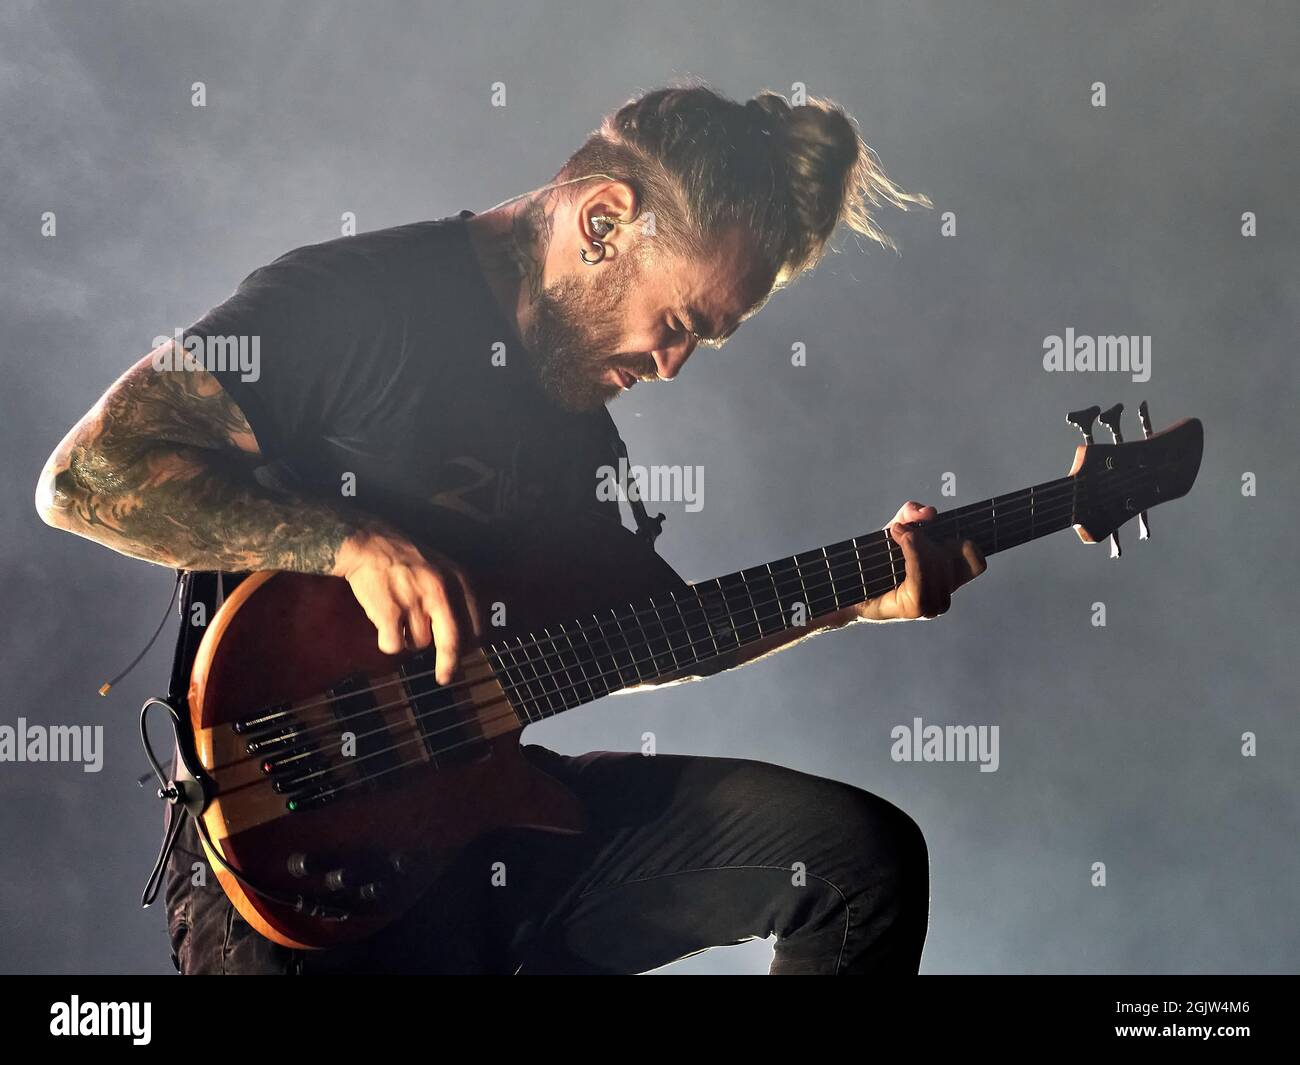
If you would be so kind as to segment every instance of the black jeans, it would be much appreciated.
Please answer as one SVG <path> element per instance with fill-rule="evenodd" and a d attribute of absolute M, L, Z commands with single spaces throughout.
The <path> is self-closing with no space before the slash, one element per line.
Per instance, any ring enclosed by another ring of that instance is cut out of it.
<path fill-rule="evenodd" d="M 772 974 L 916 974 L 928 925 L 929 889 L 927 848 L 918 826 L 896 806 L 861 789 L 770 764 L 735 759 L 600 752 L 570 758 L 531 744 L 525 754 L 573 788 L 589 811 L 592 828 L 578 837 L 515 828 L 489 833 L 464 850 L 423 901 L 387 929 L 360 943 L 326 951 L 292 951 L 263 938 L 234 911 L 201 854 L 192 825 L 185 827 L 169 864 L 165 892 L 173 959 L 182 973 L 639 973 L 713 946 L 777 935 Z"/>

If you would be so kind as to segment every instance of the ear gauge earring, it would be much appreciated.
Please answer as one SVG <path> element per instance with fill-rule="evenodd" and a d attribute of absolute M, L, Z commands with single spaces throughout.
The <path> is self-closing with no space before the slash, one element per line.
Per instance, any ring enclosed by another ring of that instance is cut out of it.
<path fill-rule="evenodd" d="M 580 256 L 583 262 L 588 265 L 594 265 L 602 261 L 608 252 L 603 241 L 593 239 L 592 244 L 599 254 L 594 257 L 589 257 L 585 248 L 580 250 Z M 610 232 L 615 221 L 605 216 L 594 216 L 591 223 L 593 231 L 597 237 L 603 236 Z"/>
<path fill-rule="evenodd" d="M 618 224 L 628 224 L 636 219 L 639 214 L 639 209 L 636 216 L 626 222 L 620 219 L 604 215 L 593 216 L 591 223 L 592 229 L 597 237 L 605 236 Z M 595 265 L 600 262 L 606 257 L 607 249 L 603 241 L 594 238 L 591 242 L 598 253 L 595 257 L 589 257 L 585 248 L 580 249 L 580 256 L 583 262 L 588 265 Z"/>

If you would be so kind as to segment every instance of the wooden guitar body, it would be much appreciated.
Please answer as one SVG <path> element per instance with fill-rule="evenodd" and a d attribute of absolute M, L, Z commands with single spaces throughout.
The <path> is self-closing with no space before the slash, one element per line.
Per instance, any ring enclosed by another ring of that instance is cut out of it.
<path fill-rule="evenodd" d="M 324 948 L 366 937 L 396 918 L 430 888 L 449 856 L 480 833 L 497 826 L 532 826 L 560 832 L 581 832 L 584 814 L 572 793 L 526 760 L 518 743 L 523 725 L 482 651 L 462 657 L 462 677 L 448 689 L 436 689 L 424 660 L 379 652 L 375 629 L 342 579 L 262 571 L 244 579 L 208 626 L 192 671 L 189 703 L 193 761 L 207 792 L 204 845 L 222 886 L 241 915 L 260 933 L 288 947 Z M 674 572 L 640 540 L 612 522 L 597 520 L 582 524 L 580 535 L 464 526 L 440 538 L 439 549 L 468 567 L 485 613 L 503 603 L 508 625 L 485 631 L 484 643 L 530 632 L 558 616 L 575 616 L 682 584 Z"/>

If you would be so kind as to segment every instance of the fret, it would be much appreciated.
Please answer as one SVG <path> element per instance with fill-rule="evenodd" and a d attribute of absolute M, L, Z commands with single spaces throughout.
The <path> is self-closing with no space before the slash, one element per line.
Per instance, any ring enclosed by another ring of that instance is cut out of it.
<path fill-rule="evenodd" d="M 689 636 L 689 626 L 682 609 L 675 590 L 670 593 L 686 630 L 689 643 L 689 650 L 693 659 L 697 660 L 701 657 L 694 649 L 695 640 Z M 695 597 L 707 630 L 708 638 L 713 645 L 714 655 L 721 655 L 720 651 L 713 633 L 712 626 L 708 624 L 708 619 L 698 595 L 691 589 L 692 593 Z"/>
<path fill-rule="evenodd" d="M 752 566 L 751 570 L 755 575 L 759 598 L 768 599 L 773 605 L 772 612 L 775 616 L 773 620 L 776 626 L 775 632 L 784 631 L 789 625 L 780 584 L 772 563 L 765 563 L 762 568 Z M 793 563 L 792 559 L 777 560 L 777 565 Z M 764 583 L 771 588 L 770 597 L 764 590 Z M 764 602 L 764 616 L 767 616 L 768 608 Z M 760 627 L 760 637 L 771 634 L 762 632 Z"/>
<path fill-rule="evenodd" d="M 853 537 L 850 542 L 852 547 L 858 570 L 862 590 L 863 602 L 871 598 L 868 589 L 867 580 L 862 562 L 861 550 L 858 541 L 858 537 Z"/>
<path fill-rule="evenodd" d="M 816 590 L 811 596 L 810 613 L 815 617 L 830 613 L 836 608 L 837 600 L 833 577 L 828 573 L 831 577 L 829 590 L 825 591 L 821 590 L 821 581 L 815 577 L 826 560 L 824 548 L 810 552 L 805 556 L 796 556 L 801 569 L 807 566 L 807 572 Z"/>
<path fill-rule="evenodd" d="M 569 708 L 564 693 L 561 689 L 557 670 L 550 664 L 550 656 L 555 655 L 554 642 L 550 641 L 552 650 L 541 649 L 542 643 L 531 631 L 529 637 L 533 644 L 540 649 L 540 672 L 533 668 L 546 695 L 549 715 L 551 716 Z M 554 709 L 554 698 L 560 700 L 560 710 Z M 558 663 L 558 656 L 555 656 Z"/>
<path fill-rule="evenodd" d="M 751 567 L 755 572 L 755 584 L 758 584 L 758 596 L 765 596 L 762 583 L 757 578 L 762 577 L 772 589 L 770 601 L 772 606 L 771 614 L 776 614 L 776 632 L 783 632 L 789 623 L 785 617 L 785 603 L 781 602 L 781 586 L 776 583 L 776 573 L 772 572 L 772 563 L 764 561 L 761 573 L 757 566 Z M 763 631 L 763 627 L 759 624 L 758 631 L 759 639 L 770 634 Z M 764 602 L 762 616 L 768 616 L 768 603 Z M 780 559 L 780 562 L 788 562 L 789 559 Z"/>
<path fill-rule="evenodd" d="M 756 604 L 749 588 L 749 583 L 743 570 L 738 574 L 742 582 L 745 594 L 747 598 L 754 616 L 759 639 L 764 635 L 761 620 L 758 613 Z"/>
<path fill-rule="evenodd" d="M 494 644 L 486 653 L 490 664 L 499 677 L 504 677 L 506 682 L 503 686 L 507 699 L 518 717 L 522 710 L 523 718 L 522 724 L 531 723 L 532 718 L 528 708 L 528 700 L 522 693 L 518 693 L 518 700 L 515 692 L 510 689 L 517 688 L 518 681 L 511 675 L 511 668 L 504 663 L 505 644 L 501 644 L 499 651 Z M 495 656 L 496 663 L 491 662 Z"/>
<path fill-rule="evenodd" d="M 762 617 L 767 618 L 771 613 L 775 614 L 778 631 L 788 626 L 789 599 L 792 604 L 798 595 L 793 586 L 799 579 L 797 570 L 793 570 L 793 559 L 783 558 L 767 564 L 762 569 L 754 568 L 749 571 L 755 578 L 755 586 L 760 590 L 759 595 L 768 598 L 760 591 L 765 584 L 771 588 L 770 602 L 764 604 Z M 761 584 L 758 579 L 761 575 L 763 579 Z M 760 630 L 760 636 L 767 634 Z"/>
<path fill-rule="evenodd" d="M 524 665 L 532 672 L 533 677 L 541 688 L 541 697 L 534 692 L 534 680 L 527 679 L 527 673 L 522 674 L 525 678 L 529 692 L 540 719 L 555 712 L 551 706 L 550 697 L 546 692 L 537 670 L 535 661 L 531 660 L 528 650 L 524 650 L 524 642 L 522 637 L 518 637 L 519 649 L 524 651 Z M 534 639 L 530 633 L 529 638 L 530 645 L 535 643 Z M 546 706 L 542 707 L 541 698 L 546 698 Z"/>
<path fill-rule="evenodd" d="M 518 693 L 519 703 L 528 722 L 533 720 L 530 704 L 531 701 L 527 692 L 523 690 L 522 676 L 512 676 L 510 670 L 518 674 L 517 666 L 513 663 L 514 653 L 510 650 L 511 664 L 506 674 L 510 687 Z M 503 659 L 508 648 L 508 644 L 503 640 L 499 656 Z"/>
<path fill-rule="evenodd" d="M 545 677 L 550 680 L 556 694 L 560 695 L 562 703 L 564 702 L 564 691 L 572 687 L 572 679 L 568 674 L 568 670 L 559 653 L 555 638 L 551 636 L 548 628 L 542 628 L 543 640 L 550 645 L 550 654 L 554 654 L 558 669 L 554 668 L 548 660 L 547 652 L 543 652 L 543 659 L 542 664 Z M 567 683 L 562 687 L 560 683 L 560 670 L 563 670 Z"/>
<path fill-rule="evenodd" d="M 544 678 L 550 681 L 553 694 L 560 699 L 562 710 L 569 709 L 584 702 L 577 692 L 577 687 L 574 683 L 558 640 L 549 634 L 549 629 L 543 628 L 543 641 L 549 645 L 550 650 L 544 654 L 543 662 Z"/>
<path fill-rule="evenodd" d="M 575 621 L 579 637 L 579 643 L 590 654 L 590 664 L 595 677 L 587 680 L 588 685 L 593 691 L 592 700 L 611 694 L 611 688 L 608 675 L 602 666 L 600 658 L 601 650 L 605 645 L 603 632 L 598 624 L 594 633 L 588 629 L 585 634 L 583 630 L 588 628 Z M 599 685 L 603 690 L 596 694 L 594 690 L 594 685 Z M 572 648 L 572 639 L 566 631 L 566 636 Z M 584 677 L 586 676 L 586 665 L 583 665 Z M 579 653 L 575 648 L 575 656 Z"/>
<path fill-rule="evenodd" d="M 602 625 L 596 617 L 592 615 L 594 625 L 588 625 L 579 621 L 574 623 L 581 634 L 585 629 L 587 634 L 582 640 L 590 653 L 594 676 L 594 682 L 599 684 L 604 690 L 598 695 L 593 695 L 593 699 L 603 697 L 616 689 L 610 678 L 611 669 L 616 672 L 616 664 Z M 608 659 L 611 668 L 606 668 L 603 659 Z M 593 680 L 588 680 L 589 686 Z"/>
<path fill-rule="evenodd" d="M 792 558 L 793 566 L 802 593 L 805 617 L 810 617 L 816 613 L 815 609 L 807 590 L 803 576 L 802 567 L 796 558 Z M 784 626 L 789 627 L 790 623 L 782 605 L 782 621 Z"/>
<path fill-rule="evenodd" d="M 671 635 L 664 624 L 660 609 L 652 597 L 649 604 L 654 611 L 659 630 L 663 632 L 663 640 L 672 659 L 674 670 L 681 668 L 681 664 L 678 660 Z M 656 654 L 651 646 L 651 656 L 657 671 L 659 670 L 659 659 L 661 655 Z"/>
<path fill-rule="evenodd" d="M 680 624 L 681 640 L 678 644 L 678 648 L 689 664 L 695 660 L 694 640 L 691 634 L 689 624 L 673 589 L 669 589 L 669 594 L 672 607 L 676 613 L 676 618 L 672 624 Z M 676 638 L 676 634 L 668 628 L 668 622 L 672 619 L 671 614 L 667 617 L 662 619 L 664 628 L 669 637 L 670 645 Z"/>
<path fill-rule="evenodd" d="M 573 657 L 583 683 L 587 686 L 590 696 L 590 701 L 594 701 L 597 697 L 581 659 L 573 645 L 572 639 L 565 626 L 561 623 L 559 628 Z M 566 675 L 568 670 L 566 666 Z"/>
<path fill-rule="evenodd" d="M 898 588 L 902 583 L 898 575 L 894 557 L 895 542 L 887 529 L 884 535 L 893 584 L 893 587 Z"/>
<path fill-rule="evenodd" d="M 727 620 L 730 633 L 737 646 L 740 642 L 739 630 L 734 617 L 731 612 L 728 600 L 721 583 L 721 577 L 712 581 L 718 592 L 718 598 L 727 616 Z"/>
<path fill-rule="evenodd" d="M 827 549 L 823 546 L 822 554 L 835 603 L 835 608 L 838 612 L 841 608 L 838 590 L 836 584 L 836 578 L 833 571 Z"/>
<path fill-rule="evenodd" d="M 635 683 L 641 683 L 644 679 L 641 674 L 641 670 L 635 653 L 632 648 L 622 624 L 622 622 L 612 608 L 610 612 L 614 620 L 629 655 L 629 666 L 632 670 L 636 678 Z M 624 686 L 629 686 L 622 675 L 622 668 L 619 672 L 620 680 Z"/>
<path fill-rule="evenodd" d="M 487 663 L 498 677 L 504 677 L 507 683 L 502 684 L 502 691 L 510 708 L 515 714 L 515 719 L 523 726 L 532 720 L 528 714 L 528 702 L 522 693 L 511 692 L 515 685 L 502 653 L 494 643 L 486 653 Z"/>
<path fill-rule="evenodd" d="M 724 575 L 716 579 L 720 597 L 726 611 L 730 630 L 734 633 L 737 643 L 743 644 L 754 638 L 748 634 L 752 623 L 748 619 L 746 610 L 739 601 L 738 596 L 744 589 L 740 588 L 741 582 L 735 573 Z M 734 611 L 732 605 L 733 597 L 737 599 Z"/>

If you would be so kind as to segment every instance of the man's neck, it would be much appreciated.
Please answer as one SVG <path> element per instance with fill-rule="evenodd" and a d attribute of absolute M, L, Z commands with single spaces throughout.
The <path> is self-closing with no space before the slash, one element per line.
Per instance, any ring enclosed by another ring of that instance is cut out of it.
<path fill-rule="evenodd" d="M 522 344 L 532 319 L 534 305 L 544 288 L 543 273 L 552 235 L 554 201 L 551 194 L 534 192 L 521 199 L 467 219 L 466 224 L 471 243 L 483 273 L 507 322 L 515 332 L 515 339 Z"/>

